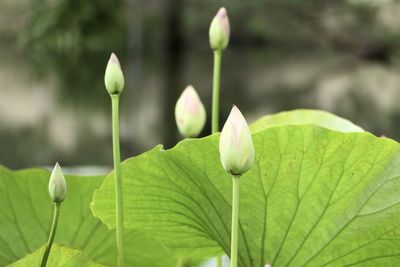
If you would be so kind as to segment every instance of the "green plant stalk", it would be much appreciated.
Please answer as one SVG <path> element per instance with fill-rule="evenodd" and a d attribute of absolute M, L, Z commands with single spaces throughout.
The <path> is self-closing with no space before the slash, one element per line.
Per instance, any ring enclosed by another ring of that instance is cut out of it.
<path fill-rule="evenodd" d="M 215 133 L 219 131 L 219 108 L 220 86 L 220 78 L 221 66 L 222 54 L 222 50 L 215 50 L 214 52 L 213 81 L 213 86 L 212 107 L 212 133 Z"/>
<path fill-rule="evenodd" d="M 118 267 L 124 267 L 124 242 L 123 219 L 123 206 L 122 183 L 122 178 L 120 164 L 120 153 L 119 130 L 119 94 L 114 94 L 116 95 L 111 95 L 112 105 L 112 124 L 113 146 L 114 169 L 115 173 L 115 182 L 116 204 L 116 237 L 118 256 Z"/>
<path fill-rule="evenodd" d="M 45 267 L 47 264 L 48 259 L 51 249 L 55 236 L 55 235 L 57 228 L 59 218 L 60 208 L 61 202 L 55 202 L 55 206 L 54 210 L 53 219 L 52 225 L 48 241 L 46 245 L 46 248 L 42 259 L 41 266 L 41 267 Z"/>
<path fill-rule="evenodd" d="M 222 256 L 220 256 L 216 258 L 216 267 L 222 267 Z"/>
<path fill-rule="evenodd" d="M 222 50 L 214 50 L 214 56 L 213 77 L 213 86 L 212 107 L 212 133 L 215 133 L 219 131 L 219 107 L 220 85 L 220 78 L 221 66 L 222 54 Z M 216 267 L 222 267 L 222 256 L 220 256 L 216 258 Z"/>
<path fill-rule="evenodd" d="M 184 257 L 180 257 L 179 259 L 178 257 L 177 265 L 175 266 L 180 267 L 184 267 L 185 265 L 185 258 Z"/>
<path fill-rule="evenodd" d="M 233 183 L 232 204 L 232 218 L 231 239 L 231 267 L 237 267 L 238 242 L 238 234 L 239 212 L 239 200 L 240 180 L 240 176 L 233 175 L 232 177 Z"/>

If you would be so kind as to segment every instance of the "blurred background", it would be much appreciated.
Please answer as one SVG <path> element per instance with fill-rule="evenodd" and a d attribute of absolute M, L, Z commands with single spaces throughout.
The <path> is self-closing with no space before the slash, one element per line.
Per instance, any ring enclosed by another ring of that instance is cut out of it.
<path fill-rule="evenodd" d="M 250 1 L 140 0 L 0 0 L 0 164 L 13 168 L 53 165 L 56 160 L 65 166 L 111 166 L 112 158 L 110 101 L 103 82 L 105 67 L 111 52 L 115 52 L 120 60 L 125 74 L 126 84 L 121 103 L 121 140 L 122 158 L 133 156 L 161 143 L 171 148 L 180 138 L 176 129 L 173 110 L 176 100 L 186 85 L 191 84 L 197 89 L 208 110 L 208 120 L 203 135 L 210 133 L 210 117 L 212 78 L 212 54 L 208 42 L 208 30 L 211 21 L 220 6 L 228 8 L 231 25 L 231 42 L 223 56 L 221 90 L 221 123 L 225 120 L 233 103 L 238 105 L 250 122 L 262 115 L 298 108 L 315 108 L 327 110 L 349 119 L 369 131 L 395 139 L 400 141 L 400 2 L 395 0 L 254 0 Z"/>

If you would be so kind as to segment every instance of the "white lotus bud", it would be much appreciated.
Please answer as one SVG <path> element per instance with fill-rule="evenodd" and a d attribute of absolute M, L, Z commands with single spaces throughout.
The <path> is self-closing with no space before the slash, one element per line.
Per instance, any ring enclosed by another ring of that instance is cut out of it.
<path fill-rule="evenodd" d="M 213 19 L 210 26 L 209 33 L 209 37 L 210 45 L 213 50 L 221 50 L 225 49 L 228 45 L 230 36 L 230 26 L 227 11 L 224 7 L 221 7 L 214 18 Z"/>
<path fill-rule="evenodd" d="M 225 170 L 233 175 L 240 175 L 246 172 L 253 165 L 254 159 L 254 147 L 249 128 L 245 119 L 239 109 L 234 105 L 221 133 L 219 143 L 219 147 L 221 163 Z"/>
<path fill-rule="evenodd" d="M 179 98 L 176 104 L 175 109 L 175 117 L 178 129 L 181 134 L 186 137 L 195 137 L 199 135 L 203 128 L 205 124 L 206 120 L 206 113 L 204 105 L 201 101 L 199 96 L 193 86 L 189 85 L 185 89 Z"/>
<path fill-rule="evenodd" d="M 118 59 L 114 53 L 112 53 L 108 62 L 106 69 L 104 78 L 105 86 L 110 95 L 116 95 L 121 93 L 124 87 L 124 76 Z"/>
<path fill-rule="evenodd" d="M 49 182 L 49 193 L 53 201 L 59 203 L 63 201 L 65 197 L 67 189 L 65 178 L 63 174 L 59 164 L 57 162 L 51 174 Z"/>

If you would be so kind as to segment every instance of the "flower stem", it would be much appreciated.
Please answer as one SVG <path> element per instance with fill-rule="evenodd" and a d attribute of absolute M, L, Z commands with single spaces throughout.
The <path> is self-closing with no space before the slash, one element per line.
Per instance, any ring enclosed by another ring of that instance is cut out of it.
<path fill-rule="evenodd" d="M 212 133 L 218 132 L 219 130 L 219 106 L 220 84 L 220 78 L 221 66 L 222 54 L 222 50 L 215 50 L 214 53 L 214 61 L 213 86 L 212 107 Z"/>
<path fill-rule="evenodd" d="M 232 203 L 232 219 L 231 240 L 231 267 L 237 267 L 238 242 L 238 233 L 239 211 L 239 194 L 240 180 L 240 176 L 236 176 L 234 175 L 232 176 L 233 180 L 233 184 Z"/>
<path fill-rule="evenodd" d="M 222 267 L 222 256 L 218 256 L 216 259 L 216 267 Z"/>
<path fill-rule="evenodd" d="M 47 264 L 47 262 L 51 249 L 54 239 L 57 228 L 60 210 L 60 208 L 61 202 L 55 202 L 55 206 L 54 210 L 53 219 L 52 225 L 48 241 L 46 245 L 46 248 L 42 259 L 41 266 L 41 267 L 45 267 Z"/>
<path fill-rule="evenodd" d="M 213 87 L 212 108 L 212 133 L 215 133 L 219 131 L 219 106 L 220 84 L 220 76 L 221 68 L 222 50 L 214 50 L 214 66 L 213 72 L 214 70 L 213 79 Z M 216 267 L 222 267 L 222 256 L 218 256 L 216 259 Z"/>
<path fill-rule="evenodd" d="M 123 223 L 123 206 L 122 183 L 122 179 L 120 165 L 120 153 L 119 130 L 119 94 L 115 94 L 111 95 L 112 105 L 112 124 L 113 146 L 114 167 L 115 175 L 115 182 L 116 204 L 116 236 L 118 256 L 118 267 L 124 267 L 124 246 Z"/>
<path fill-rule="evenodd" d="M 185 258 L 184 257 L 180 257 L 179 259 L 178 257 L 177 266 L 178 267 L 184 267 L 185 265 Z"/>

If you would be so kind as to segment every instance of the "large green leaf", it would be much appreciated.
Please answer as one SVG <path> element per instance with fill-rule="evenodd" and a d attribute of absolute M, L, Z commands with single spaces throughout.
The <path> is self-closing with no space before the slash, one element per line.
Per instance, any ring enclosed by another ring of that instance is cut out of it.
<path fill-rule="evenodd" d="M 316 124 L 329 129 L 344 132 L 363 132 L 362 128 L 354 124 L 350 121 L 325 111 L 320 110 L 304 109 L 299 109 L 297 110 L 287 111 L 265 116 L 259 119 L 250 126 L 252 132 L 254 133 L 269 127 L 288 124 L 292 125 L 311 124 Z"/>
<path fill-rule="evenodd" d="M 51 224 L 54 205 L 51 200 L 48 193 L 48 183 L 50 174 L 47 170 L 38 169 L 26 170 L 13 172 L 5 168 L 0 168 L 0 212 L 0 223 L 1 227 L 0 238 L 0 265 L 11 263 L 40 248 L 47 240 Z M 112 233 L 97 219 L 92 216 L 89 209 L 90 199 L 94 191 L 101 183 L 104 177 L 85 177 L 67 176 L 68 191 L 67 196 L 61 207 L 59 226 L 56 237 L 56 242 L 85 250 L 91 258 L 106 264 L 113 262 L 113 253 L 102 253 L 114 250 L 114 238 Z"/>
<path fill-rule="evenodd" d="M 0 266 L 12 263 L 28 254 L 38 250 L 47 240 L 51 225 L 53 205 L 48 192 L 48 183 L 50 174 L 47 170 L 37 169 L 25 170 L 16 172 L 0 167 Z M 106 265 L 115 266 L 116 260 L 115 230 L 110 230 L 98 219 L 92 216 L 89 208 L 94 190 L 98 188 L 104 180 L 103 176 L 88 177 L 70 176 L 66 176 L 68 188 L 67 196 L 61 207 L 59 227 L 56 235 L 55 242 L 85 251 L 92 260 Z M 158 267 L 175 266 L 177 260 L 156 241 L 148 235 L 137 231 L 129 230 L 126 234 L 126 261 L 129 266 Z"/>
<path fill-rule="evenodd" d="M 367 133 L 345 133 L 333 131 L 314 125 L 284 125 L 265 129 L 253 135 L 256 153 L 254 167 L 241 178 L 239 253 L 239 265 L 243 267 L 258 267 L 270 262 L 274 266 L 343 266 L 352 264 L 366 266 L 395 266 L 400 260 L 400 232 L 398 228 L 400 221 L 400 157 L 399 144 L 389 139 L 379 138 Z M 175 148 L 166 151 L 159 147 L 124 162 L 122 166 L 124 181 L 125 211 L 125 224 L 127 228 L 148 230 L 169 247 L 207 253 L 219 246 L 229 255 L 230 242 L 231 178 L 223 170 L 219 162 L 218 145 L 219 134 L 202 139 L 182 141 Z M 114 225 L 114 187 L 113 176 L 109 176 L 94 197 L 93 212 L 111 227 Z"/>
<path fill-rule="evenodd" d="M 46 266 L 57 267 L 101 267 L 105 265 L 98 264 L 90 260 L 87 255 L 83 252 L 78 250 L 66 247 L 54 243 Z M 45 245 L 38 250 L 33 253 L 29 254 L 22 259 L 8 266 L 12 267 L 25 267 L 40 266 L 45 248 Z"/>

